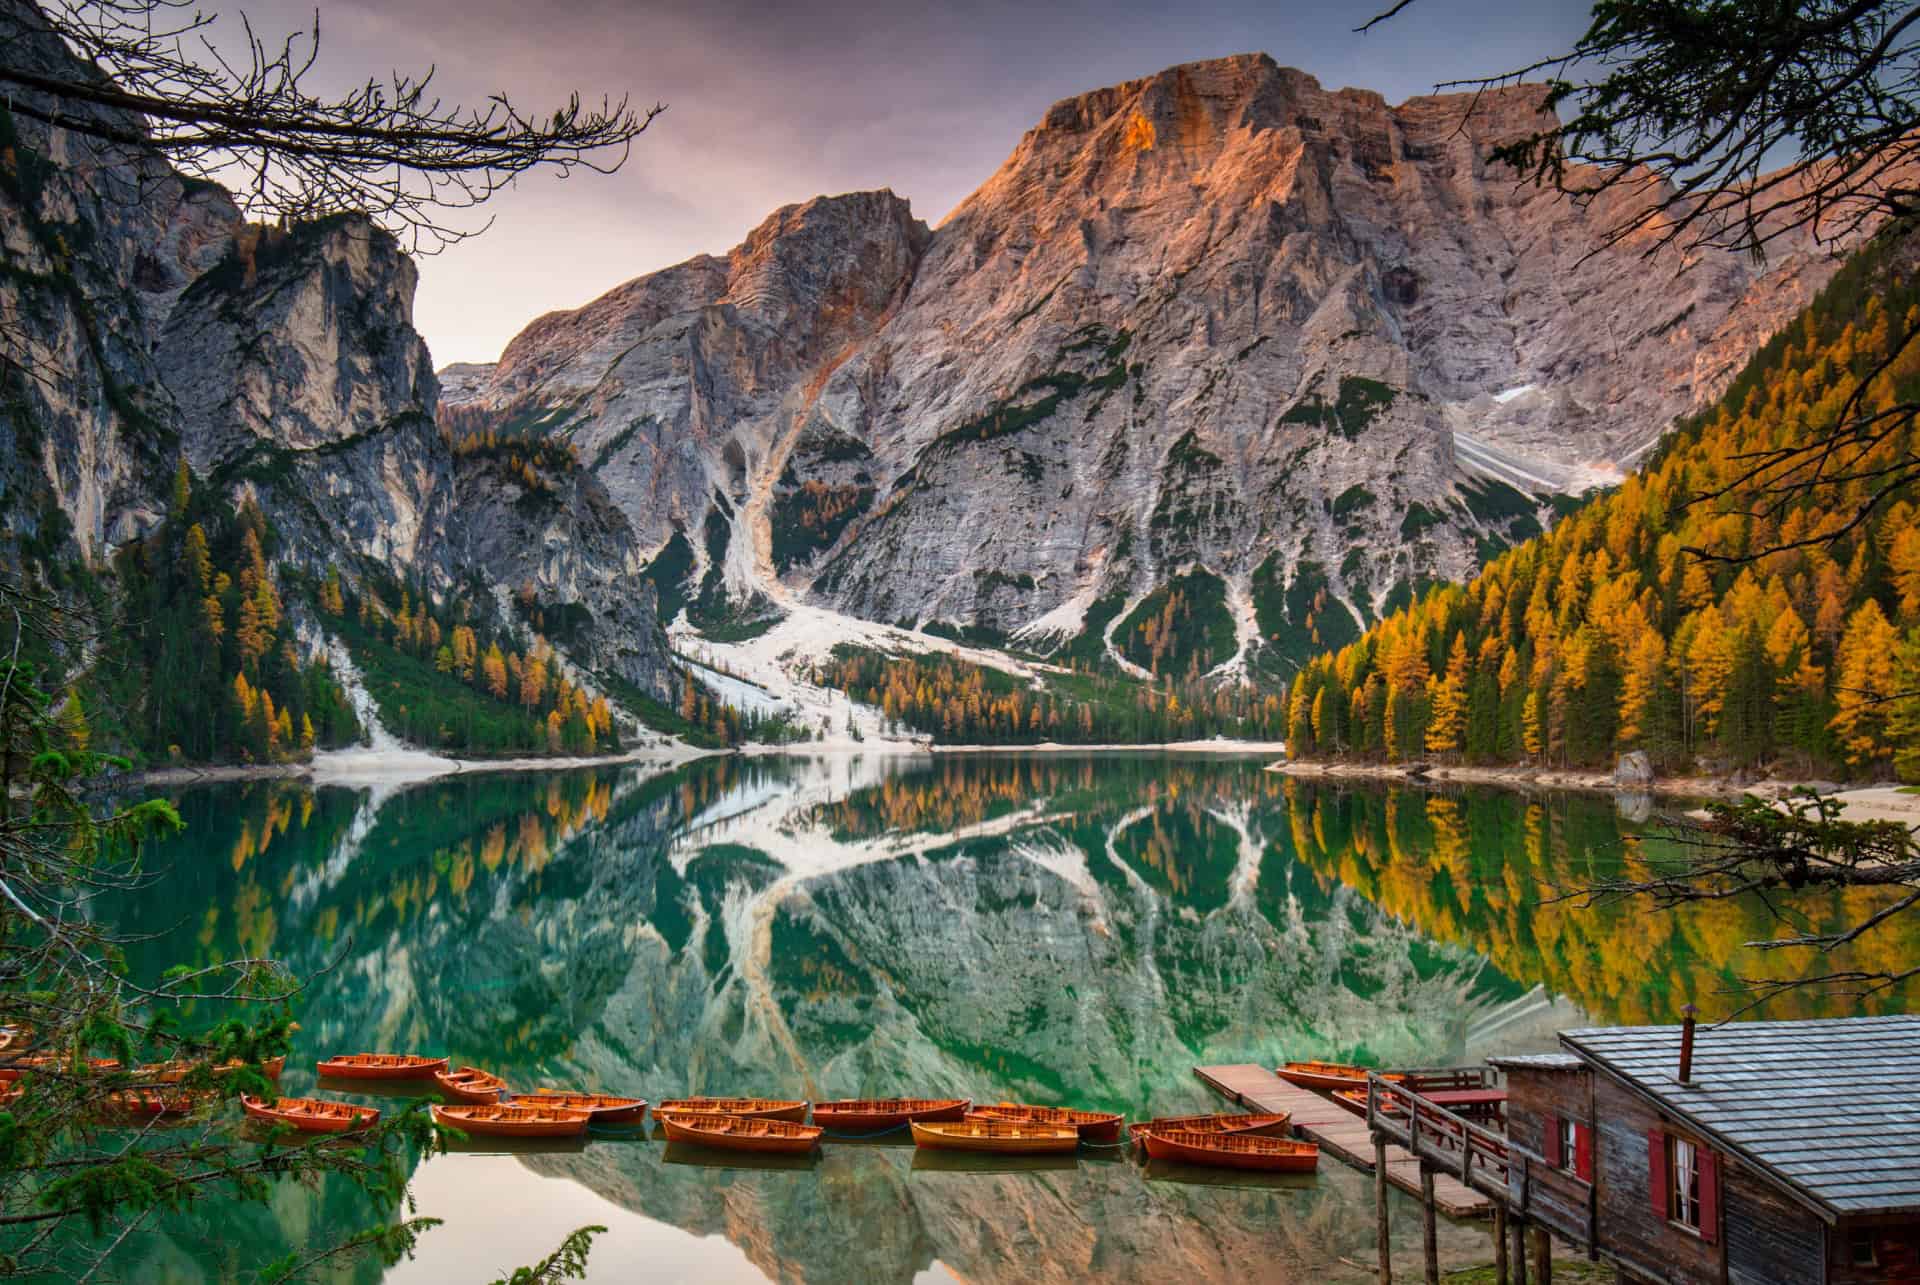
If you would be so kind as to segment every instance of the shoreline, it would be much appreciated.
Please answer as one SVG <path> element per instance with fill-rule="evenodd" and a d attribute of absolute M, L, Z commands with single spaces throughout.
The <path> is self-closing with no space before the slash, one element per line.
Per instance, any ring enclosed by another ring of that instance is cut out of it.
<path fill-rule="evenodd" d="M 120 773 L 100 783 L 102 788 L 144 788 L 303 778 L 319 785 L 364 786 L 416 783 L 453 776 L 506 772 L 557 771 L 640 763 L 670 768 L 703 758 L 737 754 L 747 757 L 797 756 L 918 755 L 1011 753 L 1192 753 L 1266 758 L 1284 752 L 1284 743 L 1210 740 L 1160 743 L 1075 744 L 1052 742 L 1018 745 L 945 745 L 894 739 L 859 742 L 838 738 L 832 741 L 745 745 L 728 749 L 705 749 L 681 743 L 641 746 L 618 754 L 487 759 L 449 757 L 414 748 L 369 749 L 363 748 L 318 752 L 305 763 L 168 765 Z"/>
<path fill-rule="evenodd" d="M 1284 753 L 1284 742 L 1202 740 L 1164 743 L 1120 743 L 1076 744 L 1053 742 L 1012 745 L 928 745 L 925 751 L 934 754 L 1122 752 L 1199 753 L 1227 756 L 1268 756 Z"/>
<path fill-rule="evenodd" d="M 1693 798 L 1730 798 L 1775 786 L 1782 793 L 1800 782 L 1759 782 L 1744 786 L 1717 777 L 1660 777 L 1640 786 L 1620 785 L 1610 773 L 1517 766 L 1497 767 L 1469 766 L 1407 766 L 1382 763 L 1325 762 L 1314 760 L 1286 760 L 1269 765 L 1268 770 L 1279 774 L 1308 779 L 1343 779 L 1397 781 L 1412 784 L 1428 783 L 1488 785 L 1520 790 L 1543 789 L 1615 794 L 1645 794 Z"/>
<path fill-rule="evenodd" d="M 1564 791 L 1630 796 L 1649 795 L 1678 799 L 1726 800 L 1744 796 L 1777 801 L 1795 788 L 1816 784 L 1811 781 L 1771 779 L 1742 783 L 1719 777 L 1658 777 L 1643 785 L 1620 785 L 1610 773 L 1524 767 L 1428 766 L 1412 769 L 1392 764 L 1307 761 L 1283 761 L 1270 764 L 1267 770 L 1283 775 L 1314 780 L 1355 780 L 1397 782 L 1412 785 L 1437 784 L 1483 785 L 1512 790 Z M 1920 830 L 1920 795 L 1906 793 L 1896 786 L 1873 784 L 1833 791 L 1843 806 L 1842 819 L 1850 821 L 1898 821 Z"/>
<path fill-rule="evenodd" d="M 677 745 L 639 747 L 616 754 L 588 756 L 523 757 L 480 759 L 448 757 L 417 749 L 356 749 L 320 752 L 304 763 L 172 765 L 129 771 L 101 780 L 98 787 L 111 789 L 201 785 L 253 780 L 306 779 L 317 785 L 364 786 L 410 784 L 460 775 L 482 775 L 498 772 L 553 771 L 647 763 L 668 767 L 725 752 Z"/>

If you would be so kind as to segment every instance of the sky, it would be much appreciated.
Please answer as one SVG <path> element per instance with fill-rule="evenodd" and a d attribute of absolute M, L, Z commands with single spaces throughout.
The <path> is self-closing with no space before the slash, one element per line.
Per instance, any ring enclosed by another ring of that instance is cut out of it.
<path fill-rule="evenodd" d="M 1568 47 L 1586 25 L 1589 0 L 1420 0 L 1380 29 L 1353 32 L 1387 0 L 1064 0 L 952 0 L 938 4 L 865 0 L 568 0 L 319 0 L 322 42 L 317 85 L 434 66 L 440 93 L 467 102 L 504 90 L 522 109 L 556 107 L 572 92 L 667 105 L 618 174 L 526 175 L 483 207 L 492 222 L 484 234 L 422 261 L 415 320 L 438 364 L 493 360 L 517 332 L 542 312 L 579 306 L 622 282 L 702 253 L 724 253 L 776 208 L 824 194 L 891 187 L 933 226 L 992 174 L 1053 101 L 1195 60 L 1260 50 L 1316 76 L 1325 87 L 1369 87 L 1395 103 L 1453 79 L 1498 73 Z M 210 0 L 209 8 L 244 9 L 258 31 L 282 33 L 311 26 L 314 0 Z"/>

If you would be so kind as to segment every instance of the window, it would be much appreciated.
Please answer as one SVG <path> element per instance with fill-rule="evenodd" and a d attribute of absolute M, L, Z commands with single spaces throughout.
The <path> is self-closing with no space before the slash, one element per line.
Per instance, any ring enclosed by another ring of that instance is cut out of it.
<path fill-rule="evenodd" d="M 1700 1192 L 1700 1154 L 1695 1144 L 1683 1138 L 1670 1136 L 1668 1140 L 1670 1184 L 1668 1214 L 1671 1221 L 1696 1231 L 1701 1230 Z"/>
<path fill-rule="evenodd" d="M 1718 1242 L 1721 1206 L 1720 1157 L 1694 1140 L 1668 1133 L 1664 1128 L 1651 1128 L 1647 1133 L 1651 1207 L 1653 1216 L 1694 1233 L 1709 1244 Z"/>
<path fill-rule="evenodd" d="M 1565 1117 L 1558 1119 L 1558 1125 L 1560 1137 L 1558 1150 L 1559 1168 L 1568 1172 L 1579 1172 L 1579 1159 L 1582 1151 L 1581 1142 L 1581 1126 L 1573 1120 Z"/>
<path fill-rule="evenodd" d="M 1863 1228 L 1850 1230 L 1849 1241 L 1851 1264 L 1856 1267 L 1873 1267 L 1878 1266 L 1876 1241 L 1872 1230 Z"/>

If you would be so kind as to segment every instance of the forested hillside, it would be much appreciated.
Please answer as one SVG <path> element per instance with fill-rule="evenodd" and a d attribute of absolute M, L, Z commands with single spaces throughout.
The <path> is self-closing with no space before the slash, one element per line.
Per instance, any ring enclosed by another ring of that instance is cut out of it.
<path fill-rule="evenodd" d="M 1210 685 L 1198 680 L 1161 686 L 1118 675 L 1049 667 L 1032 683 L 1004 671 L 945 656 L 892 654 L 843 642 L 812 677 L 817 684 L 840 690 L 883 711 L 883 727 L 896 734 L 919 733 L 943 744 L 1161 743 L 1220 736 L 1267 740 L 1280 734 L 1283 708 L 1277 696 L 1237 685 Z"/>
<path fill-rule="evenodd" d="M 197 493 L 184 461 L 176 469 L 168 516 L 150 535 L 123 548 L 112 563 L 118 578 L 117 617 L 106 611 L 103 582 L 91 586 L 103 605 L 94 664 L 70 694 L 70 719 L 93 717 L 91 735 L 102 747 L 143 752 L 150 760 L 269 762 L 304 757 L 314 749 L 344 745 L 361 732 L 344 692 L 325 662 L 298 641 L 270 567 L 276 537 L 262 512 L 250 503 L 233 510 L 215 495 Z"/>
<path fill-rule="evenodd" d="M 1468 584 L 1441 586 L 1339 650 L 1309 662 L 1288 693 L 1289 746 L 1297 755 L 1608 765 L 1619 750 L 1642 749 L 1665 768 L 1707 757 L 1728 766 L 1774 762 L 1788 771 L 1864 777 L 1892 770 L 1920 780 L 1920 642 L 1920 511 L 1911 487 L 1881 496 L 1866 521 L 1849 525 L 1883 484 L 1878 475 L 1920 449 L 1911 419 L 1896 415 L 1868 454 L 1839 461 L 1837 484 L 1782 498 L 1729 487 L 1752 469 L 1754 454 L 1801 443 L 1836 419 L 1856 390 L 1868 412 L 1920 398 L 1920 343 L 1894 355 L 1920 320 L 1920 237 L 1906 228 L 1884 235 L 1852 260 L 1799 319 L 1762 348 L 1713 410 L 1681 426 L 1643 470 L 1538 537 L 1498 557 Z"/>

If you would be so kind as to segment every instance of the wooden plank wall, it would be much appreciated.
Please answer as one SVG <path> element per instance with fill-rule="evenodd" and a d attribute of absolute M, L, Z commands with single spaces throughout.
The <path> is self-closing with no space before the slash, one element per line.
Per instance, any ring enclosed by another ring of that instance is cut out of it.
<path fill-rule="evenodd" d="M 1818 1282 L 1825 1279 L 1824 1256 L 1825 1224 L 1817 1215 L 1741 1165 L 1735 1158 L 1722 1156 L 1721 1166 L 1727 1279 L 1730 1285 L 1773 1285 L 1786 1282 Z"/>
<path fill-rule="evenodd" d="M 1595 1164 L 1599 1206 L 1599 1240 L 1608 1252 L 1625 1261 L 1649 1281 L 1717 1282 L 1723 1279 L 1722 1249 L 1655 1216 L 1651 1202 L 1648 1131 L 1663 1124 L 1652 1107 L 1605 1075 L 1594 1076 Z M 1778 1281 L 1805 1285 L 1809 1278 L 1777 1277 Z"/>

